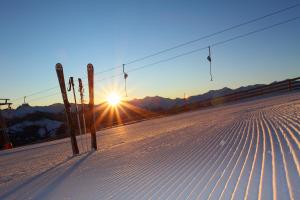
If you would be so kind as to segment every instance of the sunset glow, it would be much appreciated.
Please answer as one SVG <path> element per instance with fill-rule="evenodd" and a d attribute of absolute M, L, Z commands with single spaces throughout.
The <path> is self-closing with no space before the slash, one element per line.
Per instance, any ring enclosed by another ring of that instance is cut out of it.
<path fill-rule="evenodd" d="M 107 102 L 112 106 L 116 106 L 120 103 L 121 99 L 120 95 L 116 94 L 118 93 L 113 92 L 111 93 L 107 96 Z"/>

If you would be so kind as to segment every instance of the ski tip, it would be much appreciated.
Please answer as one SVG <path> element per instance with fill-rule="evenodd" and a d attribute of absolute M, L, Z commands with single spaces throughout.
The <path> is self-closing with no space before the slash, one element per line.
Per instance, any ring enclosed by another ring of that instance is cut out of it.
<path fill-rule="evenodd" d="M 62 70 L 62 68 L 63 68 L 61 63 L 57 63 L 56 66 L 56 70 Z"/>
<path fill-rule="evenodd" d="M 90 62 L 87 66 L 88 71 L 89 70 L 93 70 L 93 66 Z"/>

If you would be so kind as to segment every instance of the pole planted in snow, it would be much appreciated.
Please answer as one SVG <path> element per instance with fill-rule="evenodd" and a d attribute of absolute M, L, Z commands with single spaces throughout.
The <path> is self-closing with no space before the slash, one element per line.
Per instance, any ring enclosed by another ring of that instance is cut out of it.
<path fill-rule="evenodd" d="M 81 142 L 82 150 L 83 152 L 84 148 L 82 140 L 82 135 L 81 124 L 80 120 L 79 111 L 77 103 L 75 91 L 74 86 L 74 78 L 72 77 L 70 77 L 69 81 L 70 91 L 71 89 L 73 90 L 73 94 L 75 106 L 76 113 L 77 119 L 77 121 L 79 132 Z"/>
<path fill-rule="evenodd" d="M 76 139 L 75 132 L 72 120 L 71 119 L 71 107 L 69 103 L 66 91 L 63 69 L 62 65 L 59 63 L 57 63 L 56 66 L 56 71 L 60 87 L 64 104 L 67 122 L 67 126 L 68 128 L 67 130 L 70 136 L 73 155 L 79 154 L 79 151 Z"/>
<path fill-rule="evenodd" d="M 93 65 L 89 63 L 87 66 L 88 79 L 89 91 L 89 120 L 91 136 L 91 148 L 95 150 L 97 150 L 97 143 L 96 136 L 95 123 L 94 106 L 94 70 Z"/>
<path fill-rule="evenodd" d="M 78 80 L 79 84 L 79 88 L 81 103 L 81 110 L 82 114 L 83 126 L 83 133 L 85 137 L 87 152 L 88 150 L 88 145 L 86 133 L 87 133 L 86 126 L 85 118 L 84 97 L 83 93 L 84 91 L 82 81 L 79 77 Z"/>

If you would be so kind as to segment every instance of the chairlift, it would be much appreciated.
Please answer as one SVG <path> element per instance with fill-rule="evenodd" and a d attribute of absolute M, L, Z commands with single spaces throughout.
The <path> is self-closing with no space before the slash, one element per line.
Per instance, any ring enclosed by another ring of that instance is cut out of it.
<path fill-rule="evenodd" d="M 128 97 L 127 92 L 127 85 L 126 81 L 128 77 L 128 75 L 125 71 L 125 64 L 121 65 L 123 66 L 123 72 L 125 84 L 125 91 L 126 97 Z"/>
<path fill-rule="evenodd" d="M 212 75 L 211 64 L 212 61 L 211 56 L 211 48 L 212 47 L 208 46 L 209 54 L 207 57 L 208 62 L 209 60 L 210 66 L 210 74 L 211 80 L 209 81 L 213 81 Z"/>

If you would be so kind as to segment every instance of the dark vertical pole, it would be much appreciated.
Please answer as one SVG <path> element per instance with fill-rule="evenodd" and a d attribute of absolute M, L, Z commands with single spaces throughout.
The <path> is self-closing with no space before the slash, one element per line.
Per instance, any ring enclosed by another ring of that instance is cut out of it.
<path fill-rule="evenodd" d="M 91 140 L 91 145 L 92 149 L 97 150 L 96 132 L 95 128 L 95 124 L 94 107 L 94 69 L 92 64 L 88 64 L 87 67 L 88 78 L 89 90 L 89 120 L 90 124 Z"/>
<path fill-rule="evenodd" d="M 78 79 L 79 84 L 79 88 L 81 103 L 81 110 L 82 114 L 83 128 L 83 133 L 85 136 L 86 144 L 87 152 L 88 150 L 88 142 L 87 138 L 85 134 L 87 133 L 86 127 L 85 114 L 84 101 L 84 97 L 83 93 L 84 91 L 82 81 L 79 77 Z"/>
<path fill-rule="evenodd" d="M 80 120 L 79 111 L 77 103 L 75 91 L 74 86 L 74 78 L 72 77 L 69 78 L 70 90 L 71 88 L 73 90 L 73 94 L 75 106 L 76 113 L 77 119 L 77 123 L 79 131 L 80 139 L 82 148 L 82 152 L 84 148 L 82 140 L 82 135 L 81 124 Z"/>
<path fill-rule="evenodd" d="M 79 154 L 79 151 L 76 139 L 74 127 L 72 123 L 71 116 L 71 109 L 67 96 L 64 77 L 63 70 L 63 68 L 61 64 L 57 62 L 56 67 L 56 71 L 60 87 L 64 104 L 68 127 L 68 131 L 70 135 L 71 143 L 73 154 L 74 155 Z"/>
<path fill-rule="evenodd" d="M 207 58 L 210 64 L 210 74 L 211 80 L 209 81 L 213 81 L 212 75 L 211 64 L 212 61 L 211 56 L 211 47 L 210 46 L 208 47 L 209 51 L 209 56 Z"/>

